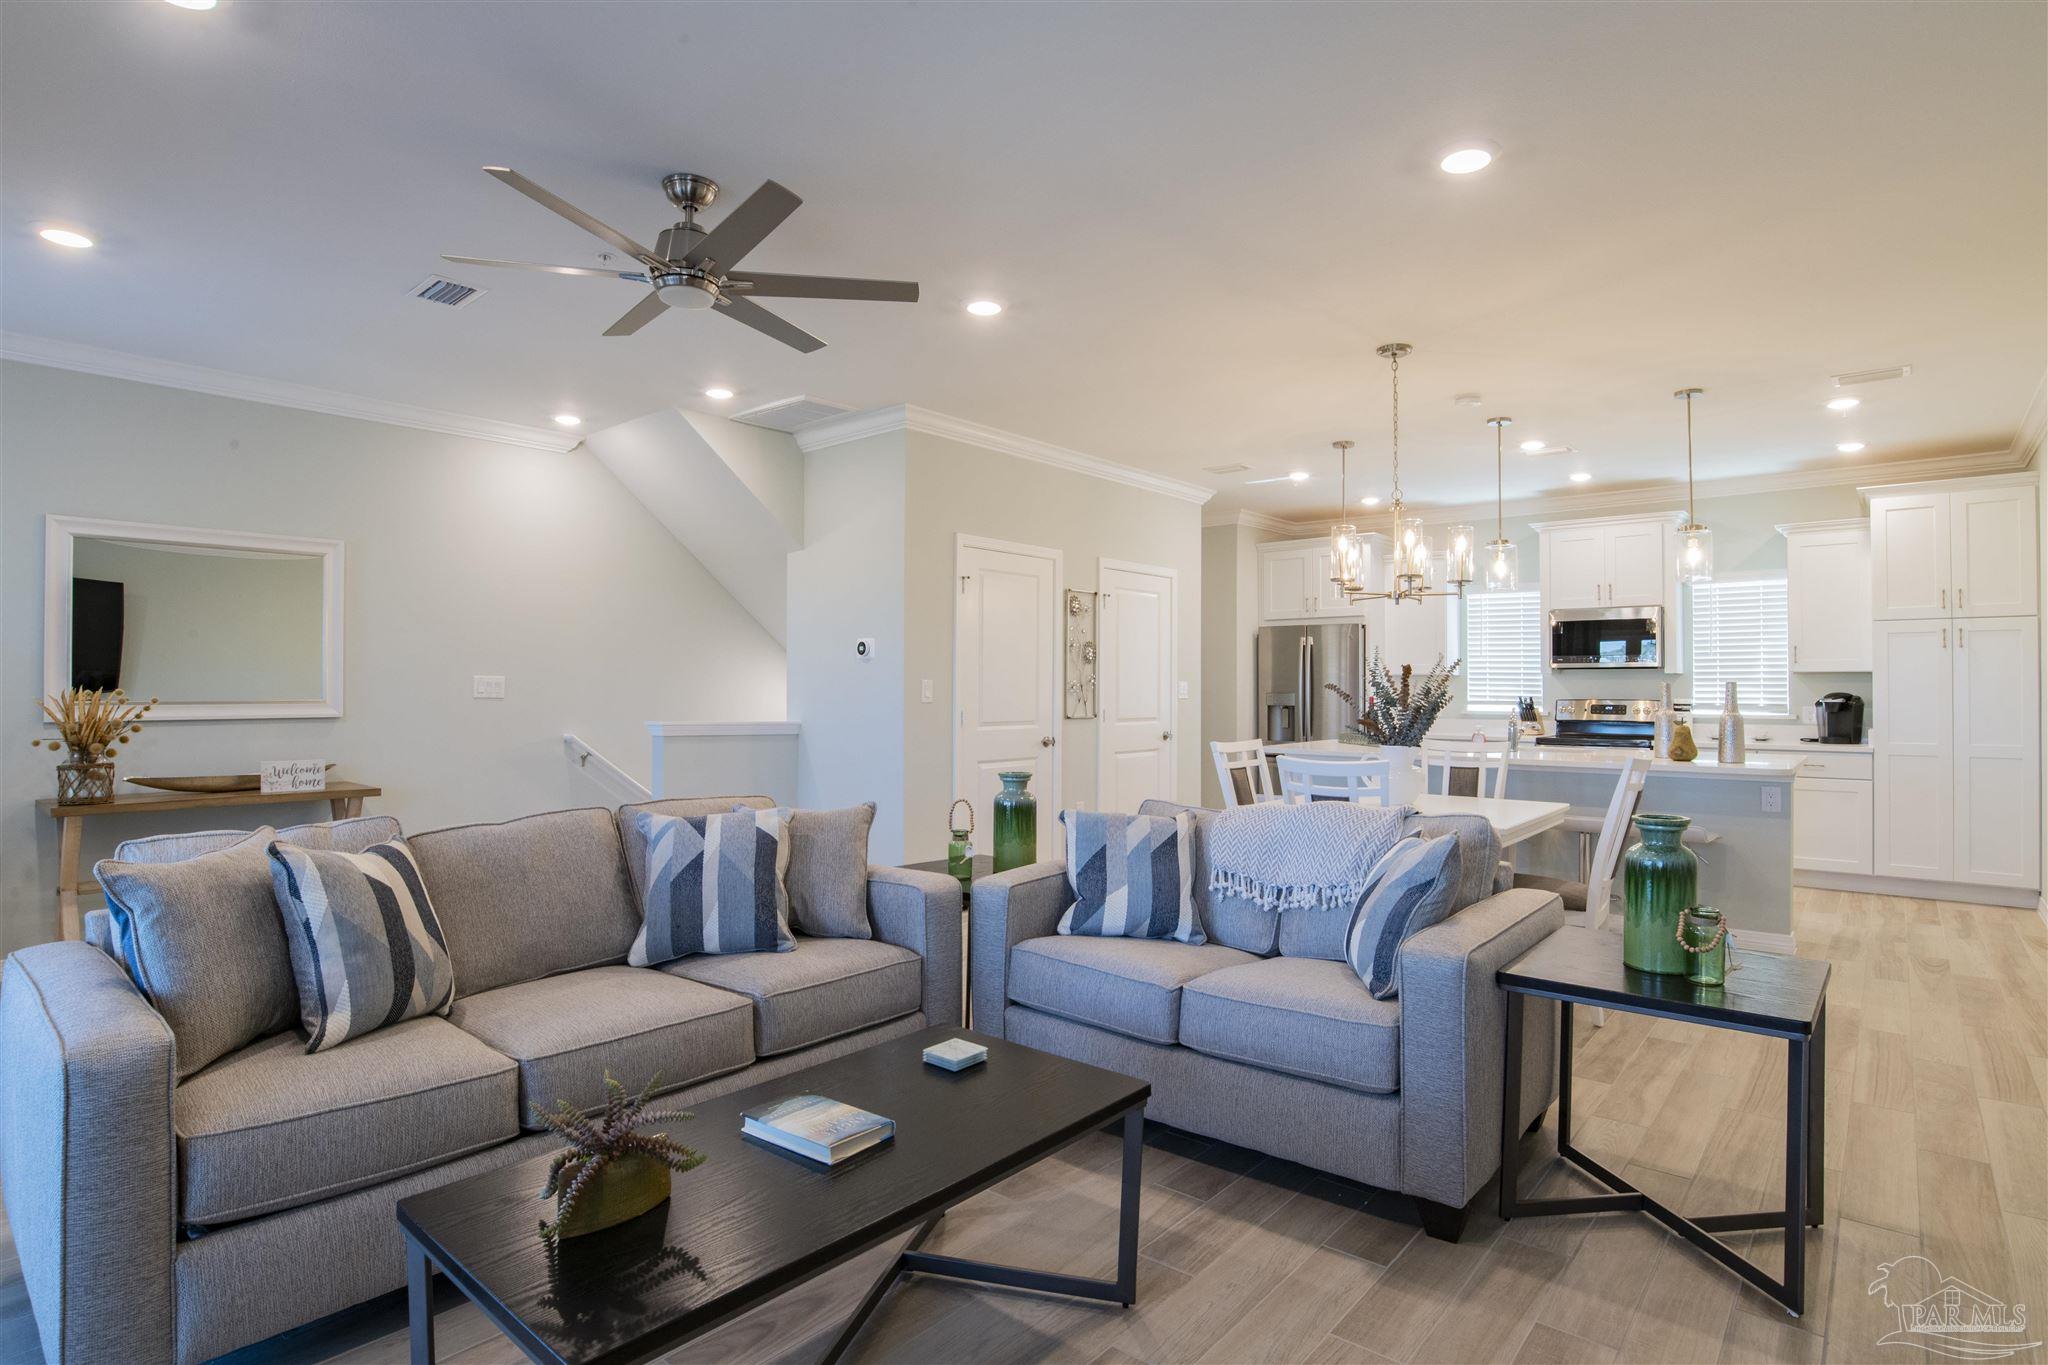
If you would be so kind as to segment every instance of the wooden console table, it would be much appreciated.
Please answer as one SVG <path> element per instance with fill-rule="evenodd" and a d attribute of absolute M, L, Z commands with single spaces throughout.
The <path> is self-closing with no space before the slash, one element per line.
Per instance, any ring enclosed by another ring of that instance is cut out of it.
<path fill-rule="evenodd" d="M 326 800 L 335 821 L 360 816 L 364 798 L 381 795 L 381 787 L 337 780 L 316 792 L 274 792 L 246 791 L 217 793 L 123 792 L 106 802 L 62 806 L 50 797 L 37 800 L 36 809 L 60 821 L 60 869 L 56 894 L 62 938 L 69 940 L 82 938 L 82 918 L 78 901 L 79 894 L 97 894 L 97 882 L 81 881 L 79 867 L 84 820 L 94 817 L 172 812 L 197 809 L 258 806 Z"/>

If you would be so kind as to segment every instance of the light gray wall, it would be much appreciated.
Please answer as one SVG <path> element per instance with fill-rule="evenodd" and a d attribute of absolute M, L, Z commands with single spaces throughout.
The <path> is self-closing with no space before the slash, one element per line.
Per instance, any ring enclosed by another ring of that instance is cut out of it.
<path fill-rule="evenodd" d="M 32 750 L 41 680 L 41 517 L 52 512 L 245 531 L 338 538 L 346 542 L 346 715 L 330 720 L 151 724 L 121 755 L 124 773 L 245 772 L 265 758 L 327 758 L 339 763 L 334 776 L 380 783 L 388 794 L 368 803 L 415 830 L 611 800 L 565 757 L 560 735 L 571 730 L 644 782 L 651 766 L 645 720 L 776 720 L 784 718 L 784 652 L 615 479 L 587 454 L 545 452 L 10 362 L 0 370 L 0 906 L 0 948 L 54 938 L 57 829 L 31 802 L 54 791 L 51 753 Z M 90 821 L 87 863 L 119 838 L 173 828 L 248 827 L 247 813 L 223 811 Z M 471 701 L 471 674 L 506 675 L 504 701 Z M 278 822 L 322 817 L 325 804 L 269 808 Z"/>
<path fill-rule="evenodd" d="M 122 654 L 119 686 L 132 696 L 174 702 L 310 700 L 323 694 L 323 560 L 316 556 L 215 553 L 82 536 L 74 539 L 73 576 L 123 584 Z"/>
<path fill-rule="evenodd" d="M 1203 705 L 1200 753 L 1202 804 L 1213 807 L 1222 805 L 1223 796 L 1208 746 L 1212 742 L 1244 739 L 1260 733 L 1255 688 L 1256 638 L 1259 626 L 1258 546 L 1269 541 L 1291 537 L 1245 525 L 1229 524 L 1202 528 L 1203 583 L 1201 668 Z"/>

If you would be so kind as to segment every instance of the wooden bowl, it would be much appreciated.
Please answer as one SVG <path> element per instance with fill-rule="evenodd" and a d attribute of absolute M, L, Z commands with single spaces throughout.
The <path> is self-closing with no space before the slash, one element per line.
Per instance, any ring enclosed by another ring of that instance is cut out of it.
<path fill-rule="evenodd" d="M 241 774 L 150 777 L 126 777 L 125 781 L 145 788 L 173 792 L 199 794 L 216 794 L 255 791 L 260 790 L 261 774 Z M 331 771 L 335 764 L 330 762 L 325 765 L 325 771 Z M 308 800 L 316 798 L 318 793 L 307 793 Z"/>

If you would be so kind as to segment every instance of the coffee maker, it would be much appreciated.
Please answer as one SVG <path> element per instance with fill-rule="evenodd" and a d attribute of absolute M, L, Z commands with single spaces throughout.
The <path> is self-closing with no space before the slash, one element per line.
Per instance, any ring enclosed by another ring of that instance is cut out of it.
<path fill-rule="evenodd" d="M 1833 691 L 1814 702 L 1816 733 L 1808 742 L 1854 744 L 1862 742 L 1864 731 L 1864 701 L 1859 695 Z"/>

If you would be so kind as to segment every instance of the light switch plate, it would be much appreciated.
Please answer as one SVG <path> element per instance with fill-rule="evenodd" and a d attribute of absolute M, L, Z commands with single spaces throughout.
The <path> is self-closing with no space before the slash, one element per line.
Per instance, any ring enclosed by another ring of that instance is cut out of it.
<path fill-rule="evenodd" d="M 925 703 L 931 703 L 934 699 L 934 690 L 933 679 L 922 679 L 921 686 L 921 700 Z"/>
<path fill-rule="evenodd" d="M 474 675 L 472 695 L 474 699 L 503 699 L 506 695 L 506 678 L 501 675 Z"/>
<path fill-rule="evenodd" d="M 1190 697 L 1191 688 L 1188 680 L 1179 680 L 1177 687 L 1177 697 L 1184 700 Z"/>

